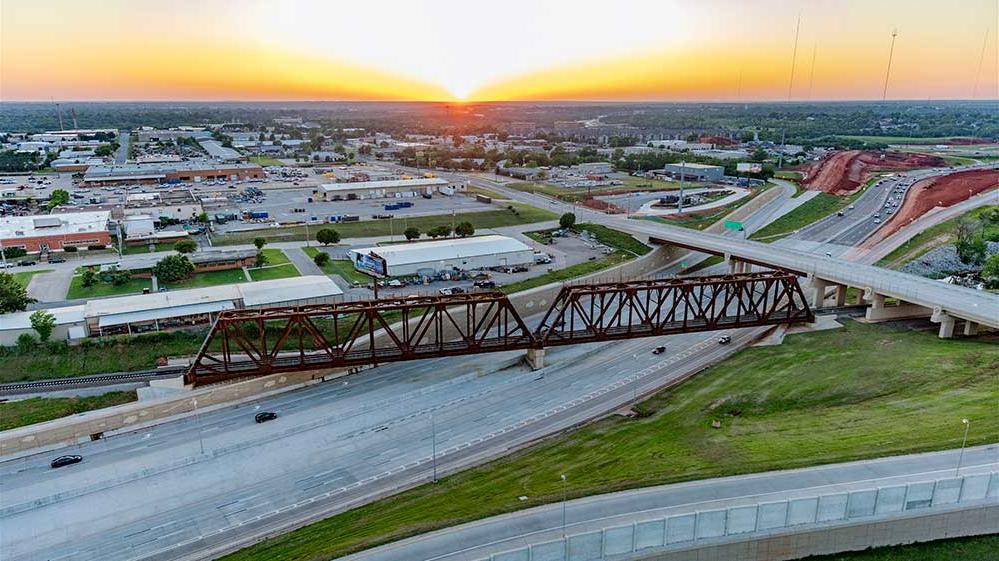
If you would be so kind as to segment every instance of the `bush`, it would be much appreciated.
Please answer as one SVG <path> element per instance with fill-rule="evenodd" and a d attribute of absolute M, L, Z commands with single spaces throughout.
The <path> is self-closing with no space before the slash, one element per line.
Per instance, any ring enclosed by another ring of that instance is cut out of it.
<path fill-rule="evenodd" d="M 19 351 L 23 353 L 27 352 L 31 350 L 35 347 L 35 340 L 33 336 L 27 333 L 22 333 L 24 334 L 19 335 L 16 341 L 16 344 Z"/>
<path fill-rule="evenodd" d="M 27 255 L 27 251 L 25 249 L 16 247 L 10 247 L 8 248 L 3 248 L 2 252 L 4 257 L 8 259 L 14 258 L 18 258 Z"/>
<path fill-rule="evenodd" d="M 327 228 L 323 228 L 318 231 L 316 235 L 316 241 L 324 245 L 337 244 L 341 238 L 340 234 L 335 230 Z"/>
<path fill-rule="evenodd" d="M 322 267 L 328 264 L 330 260 L 330 255 L 324 252 L 319 252 L 314 257 L 314 261 L 317 266 Z"/>
<path fill-rule="evenodd" d="M 88 245 L 87 248 L 89 250 L 103 250 L 107 248 L 107 246 L 105 245 Z"/>
<path fill-rule="evenodd" d="M 475 231 L 474 226 L 469 222 L 465 221 L 457 224 L 454 230 L 455 234 L 463 238 L 473 235 Z"/>
<path fill-rule="evenodd" d="M 564 213 L 559 220 L 559 224 L 561 228 L 566 229 L 572 229 L 576 223 L 576 218 L 575 214 L 571 213 Z"/>
<path fill-rule="evenodd" d="M 179 253 L 183 254 L 187 254 L 192 253 L 196 251 L 198 246 L 194 240 L 181 240 L 174 243 L 173 249 Z"/>
<path fill-rule="evenodd" d="M 67 246 L 62 249 L 66 253 L 74 253 L 78 251 L 78 248 L 75 246 Z"/>
<path fill-rule="evenodd" d="M 404 232 L 405 238 L 410 241 L 418 239 L 421 235 L 419 230 L 414 227 L 408 227 Z"/>

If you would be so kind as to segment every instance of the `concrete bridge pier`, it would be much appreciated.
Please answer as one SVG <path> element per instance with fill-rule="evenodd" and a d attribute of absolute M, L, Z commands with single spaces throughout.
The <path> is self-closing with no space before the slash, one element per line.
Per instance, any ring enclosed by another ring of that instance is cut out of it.
<path fill-rule="evenodd" d="M 847 298 L 848 287 L 844 285 L 836 285 L 834 297 L 835 301 L 835 306 L 840 307 L 845 306 Z"/>
<path fill-rule="evenodd" d="M 826 291 L 829 286 L 828 282 L 819 278 L 813 277 L 809 280 L 812 287 L 812 300 L 811 304 L 813 308 L 819 308 L 824 307 L 826 296 Z"/>
<path fill-rule="evenodd" d="M 532 370 L 538 370 L 544 367 L 544 361 L 545 349 L 531 349 L 528 349 L 526 354 L 525 359 Z"/>
<path fill-rule="evenodd" d="M 939 308 L 935 308 L 932 313 L 931 318 L 932 322 L 941 324 L 938 333 L 939 338 L 952 338 L 954 334 L 956 319 Z"/>
<path fill-rule="evenodd" d="M 977 323 L 969 321 L 965 321 L 963 333 L 966 336 L 976 336 L 978 333 L 978 329 L 979 325 Z"/>

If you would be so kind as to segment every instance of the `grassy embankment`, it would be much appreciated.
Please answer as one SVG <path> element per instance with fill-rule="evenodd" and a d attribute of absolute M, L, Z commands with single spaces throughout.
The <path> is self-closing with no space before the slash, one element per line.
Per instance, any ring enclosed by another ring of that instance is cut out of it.
<path fill-rule="evenodd" d="M 342 259 L 336 260 L 332 259 L 325 265 L 319 268 L 327 275 L 336 274 L 348 282 L 353 283 L 370 284 L 373 278 L 363 274 L 355 270 L 349 259 Z M 321 250 L 315 247 L 308 247 L 302 249 L 310 258 L 314 258 Z"/>
<path fill-rule="evenodd" d="M 297 268 L 282 250 L 271 248 L 264 248 L 262 252 L 266 260 L 266 264 L 262 267 L 253 267 L 249 268 L 250 277 L 253 281 L 272 280 L 286 278 L 297 277 L 301 275 Z"/>
<path fill-rule="evenodd" d="M 364 220 L 357 222 L 323 225 L 339 232 L 342 238 L 374 237 L 379 236 L 400 235 L 408 227 L 417 227 L 422 233 L 438 226 L 468 221 L 477 229 L 494 228 L 554 220 L 558 218 L 556 214 L 529 206 L 514 203 L 507 209 L 457 214 L 453 217 L 449 215 L 421 216 L 387 220 Z M 213 236 L 213 244 L 218 245 L 234 245 L 251 243 L 254 238 L 262 237 L 272 242 L 279 241 L 305 241 L 305 226 L 291 226 L 229 233 Z M 316 227 L 310 227 L 310 234 L 317 232 Z"/>
<path fill-rule="evenodd" d="M 751 235 L 750 239 L 766 242 L 772 242 L 787 236 L 827 216 L 847 207 L 858 199 L 866 190 L 870 186 L 881 177 L 877 176 L 870 179 L 863 187 L 852 194 L 845 196 L 838 196 L 825 193 L 820 193 L 791 211 Z"/>
<path fill-rule="evenodd" d="M 985 238 L 991 241 L 999 241 L 999 205 L 989 205 L 973 210 L 924 230 L 911 238 L 880 260 L 877 264 L 887 268 L 898 268 L 936 248 L 953 242 L 956 238 L 956 232 L 958 224 L 961 220 L 981 220 L 983 216 L 997 215 L 996 219 L 990 221 L 986 229 Z"/>
<path fill-rule="evenodd" d="M 843 329 L 788 336 L 782 346 L 748 348 L 675 389 L 659 393 L 637 406 L 637 418 L 608 417 L 495 461 L 324 520 L 225 557 L 227 561 L 278 559 L 300 561 L 332 557 L 430 530 L 561 499 L 560 473 L 567 474 L 569 495 L 575 497 L 658 484 L 955 447 L 961 444 L 963 418 L 971 419 L 969 445 L 993 442 L 999 431 L 999 418 L 995 414 L 995 390 L 999 377 L 999 347 L 994 342 L 938 339 L 935 334 L 851 322 Z M 714 420 L 722 421 L 720 430 L 710 427 Z"/>
<path fill-rule="evenodd" d="M 0 430 L 7 430 L 18 427 L 47 421 L 92 410 L 99 409 L 136 401 L 137 397 L 135 391 L 116 391 L 96 396 L 65 398 L 36 398 L 0 403 Z"/>

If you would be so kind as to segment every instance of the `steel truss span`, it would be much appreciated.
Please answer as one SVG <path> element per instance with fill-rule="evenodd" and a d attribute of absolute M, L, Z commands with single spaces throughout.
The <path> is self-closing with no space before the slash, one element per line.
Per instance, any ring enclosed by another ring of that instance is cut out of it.
<path fill-rule="evenodd" d="M 742 274 L 563 286 L 535 330 L 528 327 L 505 294 L 494 292 L 384 299 L 333 304 L 224 311 L 219 315 L 184 380 L 187 384 L 202 385 L 240 378 L 295 371 L 349 367 L 426 358 L 551 347 L 563 345 L 716 330 L 815 321 L 795 274 L 781 271 Z"/>

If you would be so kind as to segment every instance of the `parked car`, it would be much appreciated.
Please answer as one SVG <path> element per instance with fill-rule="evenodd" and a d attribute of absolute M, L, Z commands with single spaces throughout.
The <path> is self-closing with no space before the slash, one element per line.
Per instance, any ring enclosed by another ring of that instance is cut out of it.
<path fill-rule="evenodd" d="M 52 257 L 54 258 L 49 258 L 48 262 L 51 263 L 65 263 L 67 259 L 60 257 Z"/>
<path fill-rule="evenodd" d="M 730 343 L 732 338 L 728 335 L 723 335 L 718 339 L 718 343 L 722 345 L 726 345 Z"/>
<path fill-rule="evenodd" d="M 81 462 L 83 457 L 79 455 L 65 455 L 56 458 L 51 461 L 50 466 L 52 468 L 57 468 L 66 466 Z"/>
<path fill-rule="evenodd" d="M 488 280 L 475 281 L 474 286 L 478 288 L 495 288 L 496 284 L 494 281 Z"/>
<path fill-rule="evenodd" d="M 277 414 L 269 411 L 264 411 L 266 412 L 261 412 L 256 414 L 254 418 L 256 423 L 261 423 L 273 420 L 277 418 Z"/>
<path fill-rule="evenodd" d="M 22 261 L 17 264 L 20 266 L 31 266 L 36 264 L 36 262 L 32 261 Z"/>

